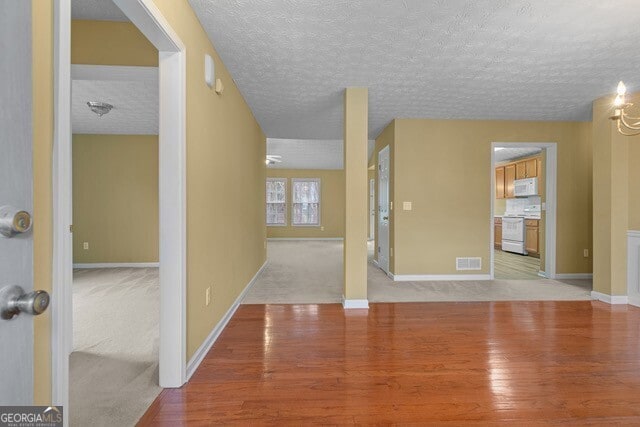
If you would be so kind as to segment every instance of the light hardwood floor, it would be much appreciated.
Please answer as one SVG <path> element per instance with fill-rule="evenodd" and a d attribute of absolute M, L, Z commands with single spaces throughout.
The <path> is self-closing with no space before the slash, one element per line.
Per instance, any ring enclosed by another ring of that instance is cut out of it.
<path fill-rule="evenodd" d="M 537 258 L 512 253 L 494 249 L 494 271 L 496 279 L 540 279 L 538 273 L 540 270 L 540 260 Z"/>
<path fill-rule="evenodd" d="M 345 310 L 338 304 L 308 305 L 242 305 L 187 385 L 179 389 L 164 389 L 138 425 L 355 425 L 514 426 L 569 425 L 573 426 L 640 425 L 640 327 L 640 309 L 630 306 L 612 306 L 597 301 L 549 302 L 499 302 L 372 304 L 369 310 Z"/>

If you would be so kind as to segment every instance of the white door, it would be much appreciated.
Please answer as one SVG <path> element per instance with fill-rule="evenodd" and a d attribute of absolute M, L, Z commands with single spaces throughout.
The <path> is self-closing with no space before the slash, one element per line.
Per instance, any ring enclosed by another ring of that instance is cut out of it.
<path fill-rule="evenodd" d="M 33 401 L 33 316 L 24 312 L 30 302 L 23 296 L 33 290 L 33 242 L 28 213 L 32 213 L 32 90 L 31 1 L 0 0 L 0 50 L 2 54 L 0 61 L 0 152 L 0 240 L 0 373 L 0 405 L 31 405 Z M 42 293 L 37 300 L 39 304 L 48 305 L 48 295 Z M 14 316 L 19 307 L 23 312 Z"/>
<path fill-rule="evenodd" d="M 387 273 L 389 272 L 389 223 L 390 211 L 389 188 L 389 147 L 387 146 L 380 151 L 378 157 L 378 240 L 377 257 L 379 267 Z"/>
<path fill-rule="evenodd" d="M 375 195 L 375 180 L 371 179 L 369 183 L 369 201 L 370 219 L 369 223 L 370 227 L 369 234 L 369 239 L 372 240 L 375 238 L 375 212 L 376 208 Z"/>

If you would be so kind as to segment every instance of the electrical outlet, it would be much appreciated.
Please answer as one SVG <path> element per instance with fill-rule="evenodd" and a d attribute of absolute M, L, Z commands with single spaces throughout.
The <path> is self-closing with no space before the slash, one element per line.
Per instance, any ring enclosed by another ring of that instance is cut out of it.
<path fill-rule="evenodd" d="M 211 287 L 209 287 L 206 289 L 205 296 L 205 300 L 206 306 L 209 306 L 211 301 Z"/>
<path fill-rule="evenodd" d="M 590 257 L 589 256 L 589 249 L 584 249 L 583 252 L 583 256 L 586 258 Z"/>
<path fill-rule="evenodd" d="M 324 226 L 322 226 L 320 227 L 321 231 L 324 231 Z"/>
<path fill-rule="evenodd" d="M 408 202 L 407 201 L 403 202 L 403 210 L 407 211 L 411 211 L 412 209 L 412 202 Z"/>
<path fill-rule="evenodd" d="M 83 242 L 83 249 L 85 250 L 89 250 L 89 242 Z"/>

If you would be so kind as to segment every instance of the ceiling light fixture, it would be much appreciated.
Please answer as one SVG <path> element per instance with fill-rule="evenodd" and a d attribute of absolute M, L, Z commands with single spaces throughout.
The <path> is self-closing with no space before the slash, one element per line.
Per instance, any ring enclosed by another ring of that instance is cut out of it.
<path fill-rule="evenodd" d="M 114 108 L 113 105 L 107 103 L 94 101 L 91 101 L 87 102 L 88 107 L 96 114 L 100 117 L 108 113 Z"/>
<path fill-rule="evenodd" d="M 625 110 L 633 106 L 633 104 L 626 101 L 626 87 L 622 81 L 620 81 L 617 88 L 617 95 L 614 101 L 614 115 L 609 118 L 615 121 L 617 125 L 618 132 L 626 136 L 633 136 L 640 135 L 640 117 L 631 117 Z"/>

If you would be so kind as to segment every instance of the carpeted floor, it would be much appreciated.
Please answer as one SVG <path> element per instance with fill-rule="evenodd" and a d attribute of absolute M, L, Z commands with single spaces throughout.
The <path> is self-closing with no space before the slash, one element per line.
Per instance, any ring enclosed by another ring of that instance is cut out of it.
<path fill-rule="evenodd" d="M 73 297 L 73 352 L 70 358 L 70 426 L 133 426 L 160 392 L 158 384 L 159 298 L 158 268 L 115 268 L 109 269 L 74 270 Z"/>
<path fill-rule="evenodd" d="M 268 241 L 268 265 L 244 299 L 243 304 L 288 303 L 331 303 L 340 302 L 343 291 L 342 266 L 342 241 Z M 531 280 L 456 281 L 438 282 L 394 282 L 381 270 L 371 262 L 372 250 L 370 250 L 370 260 L 368 266 L 368 296 L 370 302 L 479 301 L 538 300 L 590 300 L 591 280 L 558 281 L 545 279 Z"/>

